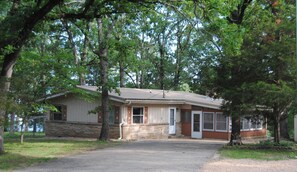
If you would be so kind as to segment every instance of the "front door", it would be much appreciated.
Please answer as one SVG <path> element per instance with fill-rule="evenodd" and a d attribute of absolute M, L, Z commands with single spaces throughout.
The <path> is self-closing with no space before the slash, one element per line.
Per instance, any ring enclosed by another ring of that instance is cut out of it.
<path fill-rule="evenodd" d="M 191 126 L 192 130 L 191 128 L 191 137 L 194 138 L 202 138 L 202 112 L 200 111 L 192 111 Z"/>
<path fill-rule="evenodd" d="M 169 134 L 176 134 L 176 108 L 169 108 Z"/>

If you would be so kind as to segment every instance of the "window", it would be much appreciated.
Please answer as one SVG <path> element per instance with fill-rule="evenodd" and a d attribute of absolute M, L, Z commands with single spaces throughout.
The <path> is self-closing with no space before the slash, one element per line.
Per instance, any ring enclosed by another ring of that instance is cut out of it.
<path fill-rule="evenodd" d="M 262 129 L 262 124 L 263 126 L 262 121 L 263 120 L 258 120 L 258 121 L 256 125 L 256 129 Z"/>
<path fill-rule="evenodd" d="M 258 118 L 259 119 L 255 119 L 250 117 L 242 117 L 240 120 L 240 129 L 243 130 L 247 130 L 262 129 L 262 120 Z"/>
<path fill-rule="evenodd" d="M 227 130 L 227 117 L 222 113 L 216 113 L 216 130 L 220 130 L 225 131 Z"/>
<path fill-rule="evenodd" d="M 203 129 L 208 130 L 213 130 L 214 128 L 214 118 L 213 113 L 210 113 L 208 112 L 203 114 L 203 118 L 204 122 Z"/>
<path fill-rule="evenodd" d="M 51 111 L 50 114 L 50 120 L 63 121 L 61 120 L 66 121 L 66 106 L 62 105 L 55 105 L 56 110 L 55 111 Z"/>
<path fill-rule="evenodd" d="M 143 113 L 144 115 L 143 111 L 144 113 L 144 108 L 142 107 L 133 107 L 133 123 L 137 123 L 135 124 L 139 123 L 142 124 L 143 122 Z"/>
<path fill-rule="evenodd" d="M 258 118 L 254 119 L 253 117 L 251 120 L 251 129 L 262 129 L 262 120 Z"/>
<path fill-rule="evenodd" d="M 114 124 L 115 122 L 115 109 L 113 108 L 111 108 L 109 112 L 109 124 Z"/>

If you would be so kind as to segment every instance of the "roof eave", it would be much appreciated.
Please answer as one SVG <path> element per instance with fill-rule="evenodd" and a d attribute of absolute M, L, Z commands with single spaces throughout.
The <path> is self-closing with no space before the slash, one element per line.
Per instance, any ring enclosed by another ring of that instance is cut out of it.
<path fill-rule="evenodd" d="M 146 104 L 167 104 L 165 105 L 174 104 L 182 104 L 186 103 L 184 101 L 168 100 L 152 100 L 136 99 L 126 99 L 125 102 L 127 104 L 141 104 L 139 103 Z"/>
<path fill-rule="evenodd" d="M 185 104 L 194 105 L 195 106 L 199 106 L 207 108 L 215 109 L 220 110 L 221 109 L 221 105 L 212 104 L 206 103 L 196 102 L 190 101 L 186 101 Z"/>
<path fill-rule="evenodd" d="M 71 92 L 67 91 L 66 92 L 55 94 L 47 97 L 41 98 L 36 100 L 36 102 L 41 102 L 47 100 L 53 99 L 59 97 L 64 96 L 70 93 Z"/>

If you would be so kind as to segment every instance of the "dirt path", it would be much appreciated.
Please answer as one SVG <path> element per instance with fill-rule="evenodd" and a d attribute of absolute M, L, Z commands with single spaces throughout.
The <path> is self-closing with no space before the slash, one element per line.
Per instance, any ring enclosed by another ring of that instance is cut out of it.
<path fill-rule="evenodd" d="M 242 159 L 238 160 L 230 159 L 222 159 L 217 157 L 213 160 L 212 160 L 203 166 L 202 171 L 205 172 L 297 172 L 297 160 L 292 160 L 272 161 L 266 161 L 250 160 Z"/>

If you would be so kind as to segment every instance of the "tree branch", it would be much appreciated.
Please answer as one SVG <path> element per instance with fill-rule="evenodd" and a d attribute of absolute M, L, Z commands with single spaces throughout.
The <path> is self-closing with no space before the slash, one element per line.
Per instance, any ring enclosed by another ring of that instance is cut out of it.
<path fill-rule="evenodd" d="M 237 10 L 235 10 L 232 12 L 231 13 L 230 17 L 227 17 L 227 19 L 230 23 L 234 23 L 238 25 L 242 23 L 245 11 L 248 6 L 252 1 L 253 0 L 245 0 L 241 3 L 243 4 L 240 4 L 237 6 Z"/>

